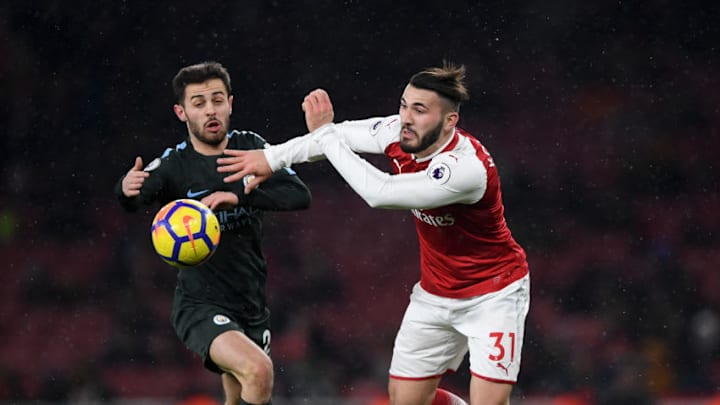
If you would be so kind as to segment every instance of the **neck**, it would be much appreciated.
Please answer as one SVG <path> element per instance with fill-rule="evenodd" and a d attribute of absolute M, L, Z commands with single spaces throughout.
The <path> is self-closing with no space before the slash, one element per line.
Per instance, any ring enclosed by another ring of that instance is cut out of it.
<path fill-rule="evenodd" d="M 196 137 L 190 134 L 190 141 L 195 151 L 203 155 L 212 156 L 217 155 L 221 155 L 226 148 L 228 141 L 226 136 L 221 143 L 216 145 L 209 144 L 202 141 Z"/>

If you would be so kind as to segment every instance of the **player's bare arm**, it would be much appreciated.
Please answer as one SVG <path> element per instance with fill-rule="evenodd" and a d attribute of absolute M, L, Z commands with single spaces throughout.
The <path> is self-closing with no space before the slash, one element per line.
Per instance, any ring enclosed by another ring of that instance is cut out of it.
<path fill-rule="evenodd" d="M 309 132 L 312 132 L 324 125 L 332 123 L 334 118 L 334 110 L 328 94 L 324 89 L 316 89 L 309 93 L 304 99 L 302 104 L 302 108 L 305 113 L 306 124 Z"/>
<path fill-rule="evenodd" d="M 134 165 L 126 174 L 122 181 L 122 192 L 127 197 L 134 197 L 139 195 L 145 179 L 149 176 L 148 172 L 143 171 L 143 165 L 142 158 L 137 156 Z"/>

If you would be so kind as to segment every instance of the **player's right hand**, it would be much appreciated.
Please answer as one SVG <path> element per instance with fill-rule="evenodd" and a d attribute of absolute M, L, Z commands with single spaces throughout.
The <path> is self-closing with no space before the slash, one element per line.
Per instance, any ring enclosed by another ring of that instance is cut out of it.
<path fill-rule="evenodd" d="M 328 93 L 322 89 L 316 89 L 309 93 L 304 99 L 302 104 L 302 108 L 305 113 L 306 124 L 309 131 L 311 132 L 319 128 L 324 125 L 332 122 L 334 118 L 333 106 L 330 100 Z"/>
<path fill-rule="evenodd" d="M 244 193 L 248 194 L 256 187 L 272 175 L 272 171 L 264 154 L 263 150 L 239 150 L 227 149 L 223 152 L 228 156 L 217 159 L 219 173 L 232 173 L 223 179 L 227 183 L 243 180 L 244 184 Z"/>
<path fill-rule="evenodd" d="M 128 171 L 122 181 L 122 192 L 127 197 L 133 197 L 138 196 L 145 180 L 150 174 L 147 172 L 143 171 L 143 166 L 142 157 L 136 157 L 134 166 Z"/>

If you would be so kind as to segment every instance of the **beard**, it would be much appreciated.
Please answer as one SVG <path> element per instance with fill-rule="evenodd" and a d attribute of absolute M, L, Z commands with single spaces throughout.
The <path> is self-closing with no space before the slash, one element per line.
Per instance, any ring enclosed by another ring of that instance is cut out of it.
<path fill-rule="evenodd" d="M 190 133 L 194 136 L 200 141 L 208 145 L 215 146 L 219 145 L 223 142 L 227 135 L 227 131 L 219 131 L 215 132 L 211 131 L 205 131 L 204 126 L 192 121 L 188 121 L 188 125 Z M 222 129 L 227 128 L 226 123 L 221 120 L 216 119 L 220 124 Z"/>
<path fill-rule="evenodd" d="M 437 141 L 441 135 L 443 122 L 442 124 L 442 120 L 436 127 L 430 130 L 426 133 L 421 135 L 416 133 L 418 136 L 420 142 L 415 146 L 406 143 L 401 141 L 400 145 L 403 152 L 408 153 L 418 153 L 423 151 L 429 147 Z"/>

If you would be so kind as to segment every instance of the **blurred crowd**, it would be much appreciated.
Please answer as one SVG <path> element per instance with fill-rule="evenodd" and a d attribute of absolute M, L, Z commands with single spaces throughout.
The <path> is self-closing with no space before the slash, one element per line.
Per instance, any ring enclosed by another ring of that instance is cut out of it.
<path fill-rule="evenodd" d="M 7 98 L 0 108 L 4 136 L 0 137 L 0 254 L 4 262 L 0 287 L 0 400 L 81 401 L 125 397 L 188 398 L 195 394 L 220 395 L 220 382 L 176 339 L 168 320 L 176 273 L 153 254 L 148 231 L 155 207 L 133 216 L 122 211 L 111 192 L 114 184 L 140 154 L 147 162 L 184 138 L 185 129 L 172 115 L 171 77 L 184 65 L 214 58 L 227 66 L 233 78 L 233 128 L 255 130 L 273 144 L 305 132 L 299 104 L 307 91 L 322 86 L 331 93 L 339 120 L 394 114 L 403 85 L 413 72 L 449 59 L 467 65 L 472 100 L 462 108 L 460 126 L 476 135 L 493 154 L 501 176 L 508 221 L 516 239 L 528 250 L 533 293 L 516 396 L 571 394 L 588 404 L 649 404 L 669 395 L 703 396 L 720 391 L 720 195 L 717 156 L 720 96 L 717 7 L 659 0 L 636 5 L 618 2 L 601 5 L 534 1 L 517 8 L 503 2 L 442 4 L 426 1 L 412 6 L 323 1 L 300 4 L 226 2 L 201 10 L 191 2 L 91 2 L 82 14 L 58 1 L 46 1 L 0 5 L 0 86 Z M 289 398 L 383 396 L 394 335 L 419 270 L 412 216 L 406 212 L 369 209 L 326 163 L 294 167 L 313 192 L 313 206 L 307 211 L 267 215 L 265 248 L 270 267 L 268 292 L 273 315 L 273 357 L 276 368 L 276 395 Z M 467 394 L 467 362 L 443 384 L 461 394 Z"/>

